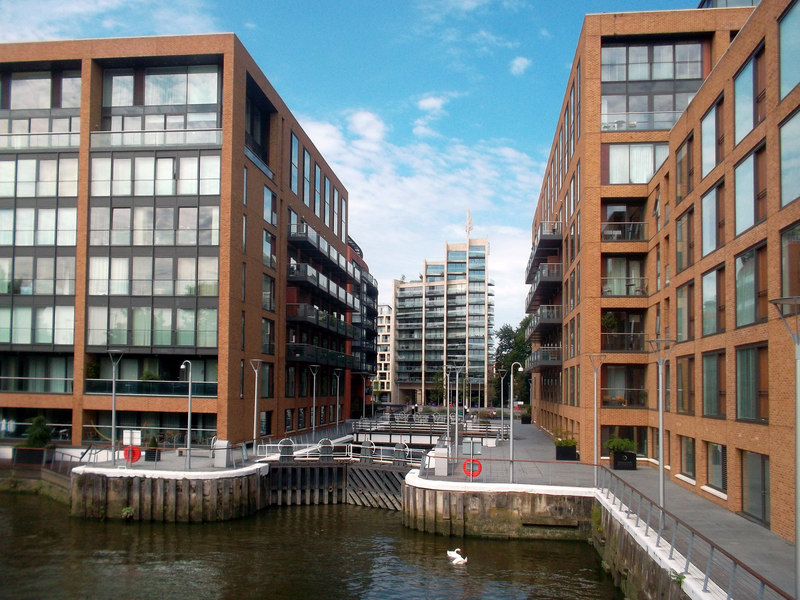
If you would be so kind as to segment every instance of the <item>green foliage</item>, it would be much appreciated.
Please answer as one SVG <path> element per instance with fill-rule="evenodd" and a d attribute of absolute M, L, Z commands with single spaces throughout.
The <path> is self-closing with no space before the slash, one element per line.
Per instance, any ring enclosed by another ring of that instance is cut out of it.
<path fill-rule="evenodd" d="M 143 381 L 151 381 L 156 380 L 159 378 L 156 374 L 149 370 L 145 370 L 142 374 L 140 379 Z"/>
<path fill-rule="evenodd" d="M 121 509 L 121 517 L 125 520 L 131 520 L 134 516 L 135 512 L 133 507 L 131 506 L 126 506 Z"/>
<path fill-rule="evenodd" d="M 636 452 L 636 445 L 633 440 L 626 438 L 610 438 L 604 443 L 604 447 L 611 453 L 626 452 Z"/>
<path fill-rule="evenodd" d="M 679 573 L 673 570 L 670 573 L 670 578 L 676 585 L 681 586 L 684 581 L 686 577 L 686 573 L 683 572 Z"/>
<path fill-rule="evenodd" d="M 556 446 L 566 447 L 573 446 L 577 446 L 577 440 L 569 438 L 565 439 L 561 438 L 557 438 L 554 442 Z"/>
<path fill-rule="evenodd" d="M 148 445 L 149 448 L 156 448 L 158 447 L 158 443 L 156 435 L 152 435 L 149 440 Z"/>
<path fill-rule="evenodd" d="M 599 505 L 595 504 L 592 509 L 591 516 L 592 526 L 598 534 L 602 535 L 603 531 L 602 522 L 602 510 Z"/>
<path fill-rule="evenodd" d="M 533 315 L 529 315 L 522 319 L 516 330 L 506 323 L 496 331 L 496 349 L 495 353 L 496 359 L 495 363 L 498 369 L 505 369 L 503 401 L 508 406 L 510 390 L 510 378 L 514 377 L 514 394 L 517 400 L 527 400 L 530 394 L 529 389 L 529 379 L 526 375 L 515 370 L 511 373 L 511 366 L 515 361 L 523 365 L 530 353 L 530 348 L 525 339 L 525 332 Z M 501 376 L 496 372 L 494 385 L 495 397 L 499 400 L 501 396 L 500 392 Z"/>
<path fill-rule="evenodd" d="M 52 431 L 46 424 L 45 417 L 39 415 L 32 420 L 31 425 L 28 430 L 28 434 L 26 444 L 28 447 L 39 448 L 44 448 L 49 444 L 52 438 Z"/>

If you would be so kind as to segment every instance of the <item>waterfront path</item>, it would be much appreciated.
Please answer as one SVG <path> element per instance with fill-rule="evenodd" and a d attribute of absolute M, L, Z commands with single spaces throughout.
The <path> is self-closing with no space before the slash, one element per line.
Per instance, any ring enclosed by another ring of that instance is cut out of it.
<path fill-rule="evenodd" d="M 765 578 L 788 592 L 794 590 L 795 581 L 794 564 L 794 545 L 762 526 L 726 509 L 668 479 L 665 484 L 665 509 Z M 542 465 L 528 464 L 524 461 L 555 461 L 555 447 L 552 440 L 535 425 L 525 425 L 515 422 L 514 433 L 515 483 L 529 483 L 542 475 Z M 613 472 L 643 495 L 655 501 L 658 496 L 658 469 L 641 458 L 637 470 Z M 495 447 L 483 447 L 478 458 L 485 464 L 508 460 L 509 442 L 505 440 Z M 566 469 L 569 463 L 558 462 L 552 467 Z M 582 471 L 580 478 L 591 477 L 591 469 Z M 506 462 L 502 468 L 507 472 L 508 467 Z M 464 479 L 459 465 L 458 474 Z"/>

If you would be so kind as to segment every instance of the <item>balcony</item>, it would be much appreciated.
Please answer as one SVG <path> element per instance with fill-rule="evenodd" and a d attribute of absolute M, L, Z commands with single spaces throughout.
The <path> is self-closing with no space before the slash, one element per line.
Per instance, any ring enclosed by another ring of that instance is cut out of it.
<path fill-rule="evenodd" d="M 287 343 L 286 348 L 286 360 L 292 362 L 298 362 L 343 368 L 348 369 L 353 369 L 357 361 L 354 356 L 307 344 L 297 343 Z"/>
<path fill-rule="evenodd" d="M 325 259 L 325 263 L 340 270 L 345 275 L 356 281 L 356 270 L 354 264 L 350 262 L 323 237 L 306 224 L 298 224 L 290 227 L 289 236 L 289 243 L 309 251 L 318 258 Z"/>
<path fill-rule="evenodd" d="M 541 301 L 542 298 L 552 295 L 562 285 L 563 269 L 561 263 L 542 263 L 534 271 L 530 289 L 526 299 L 525 307 L 527 312 L 531 312 L 535 304 Z"/>
<path fill-rule="evenodd" d="M 647 241 L 647 222 L 603 222 L 601 225 L 601 241 L 606 242 L 626 242 Z"/>
<path fill-rule="evenodd" d="M 187 397 L 188 393 L 188 381 L 129 380 L 121 380 L 117 379 L 115 393 L 119 395 Z M 111 395 L 113 381 L 109 379 L 85 379 L 85 393 L 90 394 L 98 394 Z M 217 397 L 217 382 L 202 382 L 192 381 L 192 397 Z"/>
<path fill-rule="evenodd" d="M 44 149 L 67 148 L 77 148 L 80 144 L 80 132 L 49 132 L 47 133 L 22 133 L 0 134 L 0 149 Z"/>
<path fill-rule="evenodd" d="M 311 305 L 307 304 L 288 304 L 286 308 L 286 315 L 287 321 L 301 322 L 315 326 L 338 334 L 348 338 L 353 339 L 356 335 L 356 328 L 325 311 L 318 309 Z"/>
<path fill-rule="evenodd" d="M 648 295 L 648 290 L 647 279 L 643 277 L 601 277 L 602 287 L 602 297 L 644 297 Z"/>
<path fill-rule="evenodd" d="M 562 363 L 562 346 L 554 346 L 552 347 L 542 347 L 533 352 L 526 360 L 525 367 L 525 371 L 539 371 L 546 368 L 559 368 Z"/>
<path fill-rule="evenodd" d="M 526 269 L 526 283 L 532 283 L 534 275 L 533 267 L 535 267 L 548 256 L 559 253 L 562 243 L 562 225 L 560 221 L 548 221 L 539 223 L 534 239 L 534 242 Z"/>
<path fill-rule="evenodd" d="M 91 150 L 97 150 L 124 147 L 182 146 L 199 146 L 220 147 L 222 143 L 222 129 L 191 129 L 189 130 L 163 130 L 141 131 L 96 131 L 91 133 Z"/>
<path fill-rule="evenodd" d="M 647 351 L 644 333 L 610 333 L 602 332 L 601 350 L 605 352 L 643 352 Z"/>
<path fill-rule="evenodd" d="M 17 393 L 22 392 L 36 394 L 40 393 L 45 394 L 71 394 L 73 391 L 73 378 L 47 378 L 25 377 L 0 377 L 0 393 Z"/>
<path fill-rule="evenodd" d="M 352 294 L 348 293 L 345 289 L 338 285 L 309 264 L 301 263 L 288 265 L 288 283 L 310 288 L 314 291 L 320 291 L 326 294 L 329 298 L 338 301 L 342 306 L 352 310 L 358 304 Z"/>
<path fill-rule="evenodd" d="M 525 336 L 526 342 L 538 340 L 543 332 L 552 328 L 560 328 L 563 321 L 563 311 L 561 305 L 542 305 L 535 310 L 526 329 Z"/>
<path fill-rule="evenodd" d="M 603 408 L 648 408 L 648 393 L 646 389 L 636 388 L 638 389 L 618 388 L 601 388 L 601 402 Z"/>
<path fill-rule="evenodd" d="M 672 128 L 682 113 L 681 111 L 659 111 L 655 112 L 637 112 L 601 113 L 601 130 L 604 132 L 625 131 L 668 130 Z"/>

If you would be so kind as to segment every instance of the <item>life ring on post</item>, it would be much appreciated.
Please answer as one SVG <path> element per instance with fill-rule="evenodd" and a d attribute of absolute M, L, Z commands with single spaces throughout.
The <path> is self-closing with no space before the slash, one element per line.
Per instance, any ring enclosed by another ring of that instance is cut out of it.
<path fill-rule="evenodd" d="M 463 464 L 463 470 L 465 474 L 469 477 L 474 477 L 480 475 L 482 470 L 482 466 L 479 460 L 475 459 L 466 459 Z M 477 466 L 477 468 L 473 469 L 472 466 L 473 464 Z"/>
<path fill-rule="evenodd" d="M 124 457 L 127 462 L 136 462 L 140 459 L 141 455 L 141 449 L 137 446 L 126 446 L 124 449 Z"/>

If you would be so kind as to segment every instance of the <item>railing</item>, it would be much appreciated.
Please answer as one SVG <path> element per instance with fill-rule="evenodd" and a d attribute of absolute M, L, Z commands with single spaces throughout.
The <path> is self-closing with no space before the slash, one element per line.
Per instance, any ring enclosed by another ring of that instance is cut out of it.
<path fill-rule="evenodd" d="M 80 143 L 80 132 L 49 132 L 47 133 L 22 133 L 0 134 L 0 148 L 20 149 L 39 148 L 43 148 L 78 147 Z"/>
<path fill-rule="evenodd" d="M 602 406 L 606 408 L 648 408 L 648 391 L 640 388 L 601 388 Z"/>
<path fill-rule="evenodd" d="M 151 437 L 156 437 L 159 449 L 174 449 L 186 446 L 186 428 L 177 427 L 123 426 L 118 423 L 116 427 L 118 440 L 117 444 L 118 450 L 122 451 L 122 439 L 124 430 L 140 431 L 142 435 L 142 445 L 146 446 L 149 442 Z M 105 445 L 107 450 L 110 446 L 112 435 L 112 428 L 110 424 L 94 425 L 83 425 L 83 441 L 92 443 L 95 447 L 99 448 Z M 192 445 L 210 445 L 211 440 L 217 435 L 217 430 L 210 428 L 200 428 L 193 426 L 191 431 L 192 437 Z"/>
<path fill-rule="evenodd" d="M 286 348 L 286 356 L 287 360 L 292 361 L 315 363 L 344 368 L 353 368 L 356 360 L 354 356 L 333 351 L 310 344 L 292 343 L 287 343 Z"/>
<path fill-rule="evenodd" d="M 684 566 L 682 573 L 694 573 L 703 580 L 703 592 L 710 592 L 709 583 L 713 584 L 720 588 L 727 598 L 768 600 L 777 599 L 791 599 L 791 595 L 765 579 L 753 570 L 697 531 L 631 486 L 609 470 L 601 467 L 598 471 L 598 484 L 606 499 L 610 499 L 613 507 L 618 501 L 620 512 L 627 512 L 627 519 L 634 519 L 637 527 L 644 525 L 646 537 L 655 537 L 655 547 L 669 550 L 669 558 L 683 560 Z"/>
<path fill-rule="evenodd" d="M 0 377 L 0 392 L 14 393 L 19 392 L 35 393 L 68 394 L 73 392 L 73 378 L 44 378 L 22 377 Z"/>
<path fill-rule="evenodd" d="M 601 131 L 653 130 L 667 130 L 672 128 L 682 113 L 681 111 L 658 111 L 654 112 L 635 112 L 601 113 Z"/>
<path fill-rule="evenodd" d="M 257 457 L 272 460 L 280 460 L 324 462 L 324 460 L 353 462 L 368 461 L 374 463 L 378 463 L 419 467 L 425 454 L 424 450 L 410 448 L 405 444 L 399 444 L 386 446 L 378 445 L 368 441 L 361 444 L 354 443 L 340 444 L 333 444 L 330 439 L 323 439 L 316 443 L 298 443 L 292 438 L 290 443 L 286 443 L 289 437 L 277 443 L 259 444 L 256 453 Z"/>
<path fill-rule="evenodd" d="M 605 242 L 636 241 L 647 241 L 647 222 L 603 222 L 601 225 L 601 240 Z"/>
<path fill-rule="evenodd" d="M 601 347 L 602 351 L 623 352 L 642 352 L 646 351 L 645 344 L 645 333 L 601 333 L 602 340 Z"/>
<path fill-rule="evenodd" d="M 559 345 L 558 347 L 542 347 L 533 352 L 525 361 L 525 369 L 528 370 L 545 366 L 556 366 L 561 364 L 562 360 L 562 349 Z"/>
<path fill-rule="evenodd" d="M 648 295 L 648 290 L 647 279 L 643 277 L 601 277 L 602 287 L 602 296 L 606 297 L 613 296 L 622 296 L 620 297 L 631 296 L 640 297 Z"/>
<path fill-rule="evenodd" d="M 287 304 L 286 309 L 286 313 L 287 319 L 294 320 L 302 320 L 309 323 L 314 324 L 352 339 L 356 336 L 356 328 L 340 319 L 328 312 L 317 308 L 309 304 L 300 303 L 296 304 Z"/>
<path fill-rule="evenodd" d="M 188 381 L 138 380 L 123 380 L 117 379 L 115 391 L 118 395 L 153 396 L 188 396 Z M 85 392 L 91 394 L 111 394 L 113 381 L 109 379 L 85 379 Z M 204 382 L 192 381 L 192 395 L 196 397 L 217 397 L 217 382 Z"/>
<path fill-rule="evenodd" d="M 222 142 L 222 129 L 193 129 L 191 130 L 159 130 L 137 131 L 96 131 L 91 133 L 91 146 L 93 150 L 118 147 L 163 146 L 202 145 L 220 146 Z"/>

